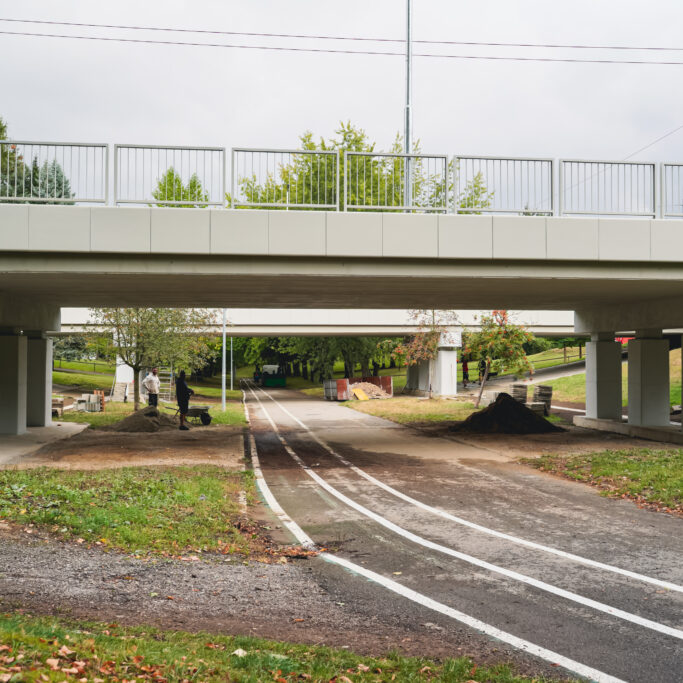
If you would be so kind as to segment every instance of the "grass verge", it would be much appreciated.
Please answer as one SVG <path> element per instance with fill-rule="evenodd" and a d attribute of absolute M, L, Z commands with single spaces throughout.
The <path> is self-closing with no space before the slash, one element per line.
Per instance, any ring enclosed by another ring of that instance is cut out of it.
<path fill-rule="evenodd" d="M 448 659 L 439 663 L 421 658 L 407 658 L 396 655 L 378 658 L 360 656 L 348 651 L 308 645 L 298 645 L 268 641 L 251 637 L 233 637 L 201 633 L 195 634 L 179 631 L 164 631 L 149 627 L 122 627 L 118 625 L 87 622 L 69 622 L 50 617 L 32 617 L 16 614 L 0 615 L 0 680 L 18 682 L 79 680 L 122 681 L 154 680 L 176 683 L 187 681 L 224 682 L 294 681 L 298 680 L 351 682 L 420 681 L 459 683 L 470 681 L 497 683 L 541 683 L 548 679 L 517 676 L 509 666 L 477 667 L 469 658 Z"/>
<path fill-rule="evenodd" d="M 460 421 L 465 419 L 476 410 L 472 403 L 452 400 L 434 398 L 430 399 L 422 399 L 404 396 L 381 400 L 357 401 L 349 401 L 342 404 L 357 411 L 388 419 L 401 424 L 430 421 L 434 422 L 451 420 Z"/>
<path fill-rule="evenodd" d="M 113 376 L 109 375 L 96 375 L 54 371 L 53 370 L 52 377 L 53 384 L 69 387 L 75 390 L 85 393 L 89 393 L 96 389 L 109 391 L 112 388 Z"/>
<path fill-rule="evenodd" d="M 668 512 L 683 514 L 683 449 L 658 450 L 644 448 L 632 450 L 606 451 L 565 456 L 552 454 L 536 459 L 526 459 L 522 461 L 541 470 L 595 486 L 606 496 L 632 499 L 641 506 Z"/>
<path fill-rule="evenodd" d="M 114 424 L 132 413 L 134 406 L 133 402 L 123 403 L 106 402 L 105 412 L 95 413 L 89 413 L 72 410 L 65 412 L 60 420 L 67 422 L 85 423 L 89 424 L 91 429 L 96 429 Z M 242 403 L 234 400 L 226 402 L 226 410 L 222 411 L 219 405 L 209 405 L 212 420 L 212 424 L 229 425 L 246 425 Z M 172 416 L 178 406 L 174 403 L 168 403 L 160 402 L 161 413 Z M 145 403 L 140 407 L 146 407 Z"/>
<path fill-rule="evenodd" d="M 238 495 L 245 490 L 248 501 L 254 498 L 254 482 L 252 472 L 231 471 L 215 466 L 195 466 L 168 468 L 128 468 L 98 471 L 69 471 L 44 468 L 28 470 L 0 470 L 0 519 L 36 527 L 82 543 L 94 544 L 130 553 L 172 555 L 207 552 L 250 554 L 251 538 L 241 533 L 237 525 L 239 514 Z"/>

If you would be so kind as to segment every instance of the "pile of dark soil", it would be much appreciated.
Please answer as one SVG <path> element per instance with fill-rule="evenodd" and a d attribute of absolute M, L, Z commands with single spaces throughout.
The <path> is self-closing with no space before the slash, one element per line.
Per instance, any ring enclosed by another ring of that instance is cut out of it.
<path fill-rule="evenodd" d="M 450 431 L 473 433 L 534 434 L 556 432 L 565 430 L 551 423 L 514 399 L 508 393 L 500 393 L 492 404 L 480 411 L 472 414 L 460 424 L 450 427 Z"/>
<path fill-rule="evenodd" d="M 169 429 L 177 429 L 178 426 L 170 416 L 160 413 L 156 407 L 146 407 L 135 412 L 113 425 L 103 428 L 108 430 L 120 432 L 134 432 L 143 433 L 156 432 Z"/>

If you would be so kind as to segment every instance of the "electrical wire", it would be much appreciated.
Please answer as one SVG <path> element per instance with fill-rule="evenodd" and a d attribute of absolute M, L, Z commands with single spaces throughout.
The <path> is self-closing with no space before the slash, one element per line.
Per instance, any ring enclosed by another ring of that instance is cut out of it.
<path fill-rule="evenodd" d="M 83 40 L 127 43 L 220 48 L 261 50 L 288 52 L 344 54 L 405 57 L 405 52 L 396 52 L 357 50 L 349 50 L 322 48 L 311 48 L 213 43 L 142 39 L 59 34 L 4 31 L 0 31 L 0 35 L 10 35 L 30 37 L 42 37 Z M 614 60 L 610 59 L 588 59 L 540 57 L 463 55 L 426 53 L 413 53 L 414 57 L 443 59 L 528 62 L 604 64 L 643 65 L 657 65 L 676 66 L 683 65 L 683 61 Z"/>
<path fill-rule="evenodd" d="M 307 34 L 270 33 L 258 32 L 226 31 L 200 29 L 196 29 L 92 23 L 10 18 L 0 18 L 1 22 L 28 23 L 50 25 L 128 30 L 137 30 L 236 36 L 285 38 L 348 41 L 404 43 L 404 39 L 350 36 L 338 36 Z M 683 51 L 683 47 L 606 45 L 531 43 L 497 42 L 413 39 L 413 43 L 441 45 L 450 45 L 496 47 L 511 47 L 561 49 L 647 51 Z"/>

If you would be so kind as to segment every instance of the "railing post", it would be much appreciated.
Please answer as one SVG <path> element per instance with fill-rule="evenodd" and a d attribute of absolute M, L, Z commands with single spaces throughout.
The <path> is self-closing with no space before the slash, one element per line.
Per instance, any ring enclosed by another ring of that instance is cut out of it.
<path fill-rule="evenodd" d="M 344 212 L 348 211 L 348 189 L 349 185 L 348 180 L 348 167 L 349 169 L 348 160 L 348 150 L 345 149 L 343 157 L 344 163 Z"/>
<path fill-rule="evenodd" d="M 558 203 L 556 198 L 557 180 L 557 159 L 551 159 L 550 164 L 551 164 L 550 185 L 551 216 L 556 216 L 559 214 L 558 207 Z"/>
<path fill-rule="evenodd" d="M 104 165 L 105 169 L 104 188 L 105 206 L 109 206 L 109 154 L 110 146 L 107 144 L 104 151 L 105 155 L 105 161 Z"/>
<path fill-rule="evenodd" d="M 113 152 L 114 160 L 113 158 L 114 181 L 114 187 L 113 206 L 118 206 L 118 195 L 119 191 L 118 184 L 118 176 L 119 178 L 118 167 L 119 161 L 118 157 L 118 153 L 119 145 L 115 144 L 113 148 Z"/>
<path fill-rule="evenodd" d="M 452 194 L 447 190 L 446 195 L 448 204 L 448 197 L 452 195 L 451 209 L 451 213 L 456 214 L 457 195 L 456 184 L 456 172 L 457 156 L 451 157 L 452 166 L 450 176 L 452 184 Z"/>
<path fill-rule="evenodd" d="M 233 147 L 231 150 L 231 189 L 230 208 L 235 210 L 235 150 Z"/>
<path fill-rule="evenodd" d="M 337 212 L 341 211 L 341 205 L 340 186 L 341 188 L 340 177 L 341 170 L 340 161 L 340 153 L 338 148 L 336 151 L 336 167 L 335 171 L 336 175 L 336 207 Z"/>
<path fill-rule="evenodd" d="M 562 158 L 557 160 L 558 196 L 558 216 L 564 216 L 564 177 L 563 162 Z"/>

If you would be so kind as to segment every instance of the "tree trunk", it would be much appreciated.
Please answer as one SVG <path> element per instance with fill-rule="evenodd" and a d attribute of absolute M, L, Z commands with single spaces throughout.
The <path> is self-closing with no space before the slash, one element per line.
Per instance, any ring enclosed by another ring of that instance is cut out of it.
<path fill-rule="evenodd" d="M 483 394 L 483 390 L 489 374 L 490 366 L 490 361 L 487 362 L 485 373 L 481 383 L 480 390 L 477 399 L 475 403 L 475 408 L 479 408 L 480 402 Z"/>
<path fill-rule="evenodd" d="M 389 368 L 391 369 L 396 368 L 396 362 L 394 358 L 392 357 L 390 357 L 390 361 Z"/>
<path fill-rule="evenodd" d="M 582 357 L 582 346 L 580 342 L 579 344 L 579 358 L 581 361 Z"/>
<path fill-rule="evenodd" d="M 307 380 L 308 380 L 309 376 L 308 369 L 308 365 L 307 361 L 306 361 L 302 363 L 302 377 Z"/>
<path fill-rule="evenodd" d="M 140 368 L 134 368 L 134 410 L 136 411 L 140 409 L 140 393 L 139 378 Z"/>
<path fill-rule="evenodd" d="M 565 344 L 563 344 L 563 359 L 565 365 L 567 362 L 567 349 Z"/>

